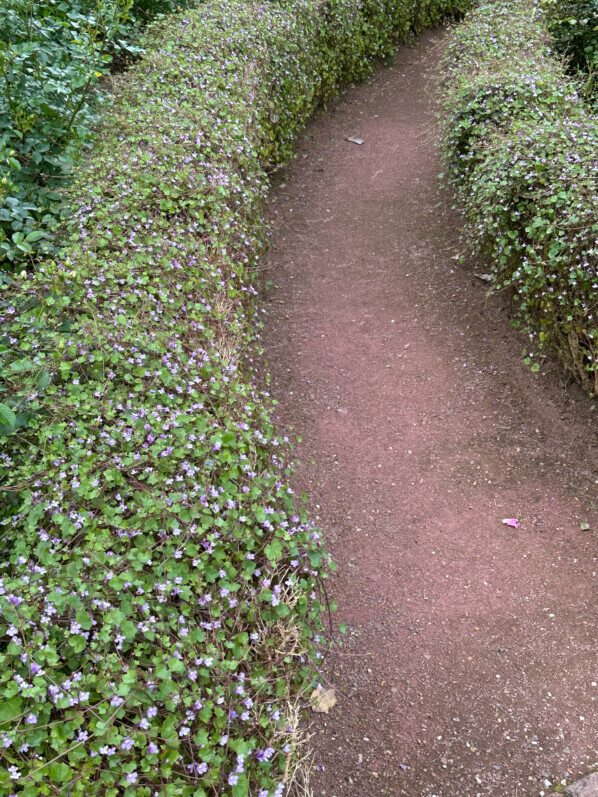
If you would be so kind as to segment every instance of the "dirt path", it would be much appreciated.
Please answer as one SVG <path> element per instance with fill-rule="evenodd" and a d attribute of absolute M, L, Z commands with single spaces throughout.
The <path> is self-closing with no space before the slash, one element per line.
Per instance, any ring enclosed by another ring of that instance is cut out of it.
<path fill-rule="evenodd" d="M 595 612 L 598 586 L 596 484 L 598 478 L 596 438 L 587 401 L 559 382 L 558 372 L 533 376 L 521 362 L 522 338 L 511 328 L 504 308 L 485 298 L 485 284 L 472 276 L 472 265 L 457 267 L 458 219 L 438 190 L 439 160 L 432 140 L 428 66 L 435 61 L 442 33 L 425 35 L 416 47 L 402 49 L 394 66 L 378 71 L 372 86 L 352 87 L 335 106 L 312 123 L 293 163 L 272 195 L 270 211 L 277 224 L 266 277 L 275 285 L 263 298 L 269 311 L 264 338 L 282 423 L 302 436 L 297 486 L 309 492 L 312 514 L 322 526 L 340 570 L 329 587 L 340 608 L 334 620 L 350 627 L 342 649 L 327 657 L 324 677 L 338 689 L 338 706 L 315 722 L 313 742 L 320 770 L 312 783 L 316 797 L 398 795 L 447 797 L 537 795 L 568 768 L 578 774 L 596 759 L 598 732 Z M 507 516 L 520 518 L 519 530 L 501 524 Z M 362 147 L 346 141 L 347 135 L 363 138 Z"/>

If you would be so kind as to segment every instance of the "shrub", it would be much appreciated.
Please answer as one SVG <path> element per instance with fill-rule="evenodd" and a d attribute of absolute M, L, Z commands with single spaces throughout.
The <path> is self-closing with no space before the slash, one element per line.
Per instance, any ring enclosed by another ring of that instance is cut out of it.
<path fill-rule="evenodd" d="M 0 770 L 1 793 L 27 795 L 281 795 L 297 764 L 295 695 L 312 682 L 318 655 L 319 599 L 316 586 L 326 560 L 316 531 L 295 504 L 288 483 L 288 443 L 272 422 L 272 401 L 258 389 L 259 317 L 253 306 L 253 277 L 264 239 L 261 212 L 269 168 L 289 156 L 295 133 L 340 77 L 364 76 L 376 56 L 390 55 L 395 37 L 456 7 L 452 4 L 300 0 L 273 2 L 230 0 L 210 3 L 158 23 L 144 39 L 145 58 L 126 75 L 104 122 L 97 146 L 73 188 L 69 241 L 62 257 L 46 261 L 37 273 L 12 278 L 2 295 L 1 476 L 11 500 L 4 505 L 0 594 L 0 729 L 5 767 Z M 400 25 L 394 35 L 384 25 Z"/>
<path fill-rule="evenodd" d="M 575 69 L 587 71 L 598 69 L 598 0 L 551 0 L 545 0 L 549 29 L 553 37 L 557 51 L 564 54 L 568 58 Z"/>
<path fill-rule="evenodd" d="M 0 12 L 0 265 L 4 268 L 31 260 L 33 256 L 55 251 L 55 232 L 66 209 L 61 200 L 61 194 L 84 145 L 91 140 L 93 127 L 97 120 L 97 105 L 106 101 L 106 94 L 97 91 L 100 80 L 106 77 L 115 56 L 121 60 L 137 56 L 141 50 L 134 44 L 139 26 L 153 16 L 186 4 L 186 0 L 70 0 L 4 0 Z"/>
<path fill-rule="evenodd" d="M 465 212 L 467 238 L 473 250 L 490 261 L 495 287 L 514 289 L 520 313 L 535 346 L 552 348 L 573 374 L 592 390 L 598 390 L 597 346 L 598 326 L 595 315 L 598 302 L 598 198 L 595 188 L 595 176 L 598 172 L 598 130 L 595 119 L 581 101 L 574 84 L 564 73 L 562 63 L 551 54 L 545 13 L 537 1 L 521 3 L 493 0 L 480 5 L 452 35 L 444 62 L 447 71 L 443 147 L 450 178 L 456 187 Z"/>

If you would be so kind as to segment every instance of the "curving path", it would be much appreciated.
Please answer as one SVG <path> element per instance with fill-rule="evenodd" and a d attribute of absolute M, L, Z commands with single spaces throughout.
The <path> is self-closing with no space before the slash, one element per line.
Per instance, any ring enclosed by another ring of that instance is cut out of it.
<path fill-rule="evenodd" d="M 596 653 L 597 551 L 597 442 L 588 402 L 559 381 L 559 369 L 533 376 L 520 361 L 524 338 L 510 327 L 506 308 L 485 296 L 486 284 L 473 276 L 475 264 L 457 265 L 459 219 L 438 189 L 439 160 L 434 146 L 430 67 L 436 60 L 443 33 L 435 31 L 399 53 L 394 67 L 379 69 L 372 84 L 349 89 L 339 102 L 313 122 L 297 148 L 297 157 L 271 194 L 270 214 L 276 225 L 265 277 L 275 284 L 263 297 L 268 311 L 264 337 L 281 423 L 302 436 L 297 487 L 305 490 L 340 569 L 328 587 L 341 608 L 333 620 L 349 626 L 343 645 L 324 661 L 325 679 L 337 689 L 338 703 L 328 715 L 314 717 L 312 741 L 319 770 L 311 782 L 315 797 L 397 795 L 451 797 L 539 795 L 568 769 L 578 775 L 597 759 L 598 730 Z M 519 517 L 519 530 L 501 524 L 505 517 Z M 362 146 L 344 140 L 350 135 L 365 139 Z"/>

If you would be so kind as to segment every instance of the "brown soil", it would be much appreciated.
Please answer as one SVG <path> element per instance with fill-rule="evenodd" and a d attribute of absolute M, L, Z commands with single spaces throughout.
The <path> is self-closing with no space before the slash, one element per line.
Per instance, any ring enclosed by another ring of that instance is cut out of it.
<path fill-rule="evenodd" d="M 336 687 L 339 702 L 329 715 L 314 716 L 312 741 L 318 770 L 311 782 L 316 797 L 394 795 L 451 797 L 537 795 L 569 771 L 580 774 L 595 759 L 598 734 L 596 652 L 597 544 L 597 439 L 589 403 L 552 362 L 534 376 L 521 361 L 524 338 L 510 326 L 505 299 L 487 299 L 487 285 L 474 277 L 473 264 L 458 266 L 459 217 L 439 190 L 428 67 L 437 61 L 442 32 L 426 34 L 414 48 L 402 48 L 393 67 L 378 70 L 372 84 L 348 89 L 334 106 L 310 125 L 293 162 L 271 194 L 270 212 L 276 224 L 266 278 L 275 284 L 263 297 L 268 313 L 264 334 L 274 396 L 280 401 L 280 422 L 302 436 L 297 487 L 308 491 L 311 509 L 340 568 L 328 588 L 340 607 L 333 621 L 349 625 L 342 644 L 324 661 L 324 683 Z M 519 530 L 502 525 L 505 517 L 519 517 Z M 365 139 L 361 146 L 346 141 L 350 135 Z"/>

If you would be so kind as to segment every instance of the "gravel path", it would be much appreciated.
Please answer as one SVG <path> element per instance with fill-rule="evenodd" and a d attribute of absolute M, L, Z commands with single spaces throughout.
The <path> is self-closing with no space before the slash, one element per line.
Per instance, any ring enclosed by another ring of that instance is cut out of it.
<path fill-rule="evenodd" d="M 333 620 L 349 627 L 342 645 L 324 661 L 325 683 L 337 689 L 338 702 L 328 715 L 314 717 L 312 741 L 319 770 L 312 780 L 315 797 L 396 795 L 449 797 L 539 795 L 568 770 L 579 775 L 598 757 L 594 746 L 598 738 L 596 650 L 598 441 L 588 402 L 549 365 L 550 374 L 531 374 L 520 361 L 524 338 L 509 325 L 507 299 L 486 299 L 486 284 L 473 276 L 473 264 L 457 265 L 459 219 L 438 187 L 439 158 L 435 149 L 429 67 L 436 62 L 443 33 L 425 34 L 415 47 L 401 49 L 394 66 L 378 70 L 372 84 L 352 88 L 311 124 L 298 147 L 296 160 L 279 179 L 269 202 L 275 230 L 265 278 L 275 283 L 264 295 L 266 350 L 282 424 L 301 436 L 296 487 L 308 491 L 312 516 L 321 524 L 339 569 L 328 590 L 340 607 Z M 519 518 L 519 529 L 503 525 L 503 518 Z"/>

